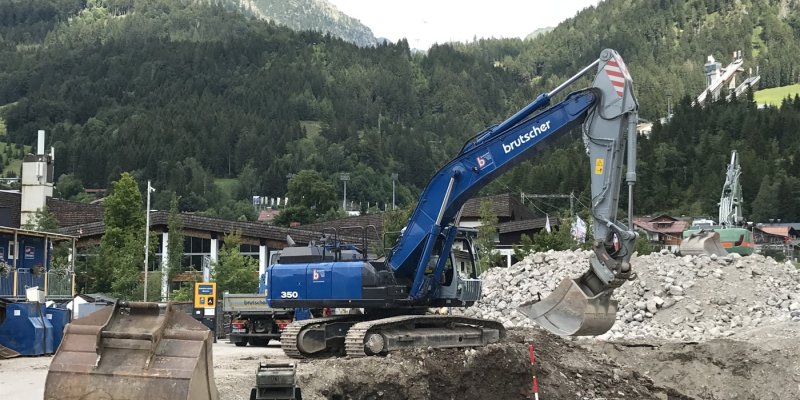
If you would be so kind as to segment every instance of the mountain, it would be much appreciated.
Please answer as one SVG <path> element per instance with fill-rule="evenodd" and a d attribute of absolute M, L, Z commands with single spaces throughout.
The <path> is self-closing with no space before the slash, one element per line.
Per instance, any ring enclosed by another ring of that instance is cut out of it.
<path fill-rule="evenodd" d="M 272 21 L 298 31 L 307 30 L 316 31 L 330 34 L 362 47 L 374 45 L 378 42 L 370 28 L 364 25 L 358 20 L 343 13 L 331 3 L 325 0 L 231 0 L 239 3 L 240 7 L 261 19 Z"/>
<path fill-rule="evenodd" d="M 760 68 L 764 88 L 796 83 L 800 76 L 800 0 L 739 0 L 735 1 L 713 0 L 605 0 L 580 12 L 575 16 L 559 24 L 556 28 L 529 41 L 484 42 L 465 47 L 464 51 L 485 59 L 503 60 L 504 66 L 530 78 L 538 91 L 545 91 L 594 59 L 603 48 L 614 48 L 624 57 L 634 77 L 643 114 L 647 118 L 658 118 L 666 114 L 668 104 L 686 95 L 698 96 L 705 87 L 704 65 L 709 54 L 726 66 L 735 51 L 742 50 L 745 59 L 744 70 Z"/>
<path fill-rule="evenodd" d="M 546 27 L 542 28 L 539 28 L 535 30 L 529 34 L 525 37 L 525 40 L 531 40 L 541 35 L 551 32 L 556 27 Z"/>
<path fill-rule="evenodd" d="M 393 172 L 400 175 L 396 182 L 398 204 L 410 204 L 437 168 L 459 151 L 465 141 L 488 126 L 497 123 L 594 60 L 604 47 L 620 50 L 634 78 L 642 117 L 657 121 L 671 101 L 676 112 L 672 124 L 654 127 L 652 137 L 640 141 L 639 212 L 713 213 L 726 158 L 734 146 L 743 157 L 745 204 L 757 215 L 775 214 L 771 219 L 800 215 L 800 208 L 789 201 L 775 202 L 770 192 L 788 196 L 800 187 L 800 146 L 794 139 L 799 106 L 759 111 L 744 100 L 695 109 L 686 100 L 703 89 L 703 64 L 710 53 L 723 62 L 734 50 L 744 50 L 747 68 L 759 65 L 766 87 L 796 82 L 800 73 L 800 15 L 796 1 L 606 0 L 531 40 L 506 39 L 437 45 L 425 53 L 412 53 L 406 41 L 361 47 L 334 36 L 309 31 L 297 32 L 279 24 L 252 18 L 241 4 L 215 0 L 8 0 L 0 2 L 0 115 L 7 125 L 4 142 L 31 145 L 37 129 L 45 129 L 57 153 L 56 176 L 91 187 L 106 187 L 124 171 L 132 171 L 139 181 L 153 179 L 155 208 L 166 208 L 169 193 L 178 194 L 184 211 L 207 211 L 246 208 L 251 195 L 284 197 L 289 176 L 305 169 L 316 170 L 340 191 L 339 173 L 349 172 L 348 198 L 373 203 L 391 200 Z M 588 169 L 578 129 L 540 157 L 524 163 L 490 185 L 486 192 L 574 193 L 588 205 Z M 222 177 L 237 182 L 221 190 L 214 182 Z M 574 88 L 589 84 L 584 78 Z"/>

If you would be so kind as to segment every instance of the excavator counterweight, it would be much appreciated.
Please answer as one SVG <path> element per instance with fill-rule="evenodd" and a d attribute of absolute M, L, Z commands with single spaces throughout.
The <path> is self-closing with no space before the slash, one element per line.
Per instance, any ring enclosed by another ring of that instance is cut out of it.
<path fill-rule="evenodd" d="M 163 307 L 156 303 L 126 303 L 118 302 L 85 317 L 76 319 L 66 327 L 63 340 L 51 363 L 45 386 L 44 400 L 105 400 L 168 399 L 218 400 L 218 393 L 214 381 L 212 355 L 212 333 L 202 324 L 183 312 L 175 310 L 170 303 Z"/>

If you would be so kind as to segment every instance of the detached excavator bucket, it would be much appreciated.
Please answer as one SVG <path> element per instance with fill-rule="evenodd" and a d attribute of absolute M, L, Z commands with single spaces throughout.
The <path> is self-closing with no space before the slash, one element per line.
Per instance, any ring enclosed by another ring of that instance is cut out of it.
<path fill-rule="evenodd" d="M 728 254 L 721 242 L 719 233 L 712 230 L 701 230 L 696 233 L 689 234 L 689 237 L 683 239 L 680 245 L 680 251 L 682 255 L 716 255 L 722 257 L 728 256 Z"/>
<path fill-rule="evenodd" d="M 611 291 L 606 291 L 594 296 L 587 294 L 582 288 L 578 279 L 564 279 L 550 295 L 545 298 L 535 302 L 523 303 L 519 308 L 520 312 L 532 319 L 542 327 L 553 333 L 564 336 L 591 336 L 603 334 L 612 327 L 616 319 L 617 301 L 611 299 Z"/>
<path fill-rule="evenodd" d="M 204 325 L 168 304 L 164 307 L 156 303 L 118 303 L 68 324 L 63 339 L 51 363 L 45 386 L 44 400 L 82 400 L 185 399 L 218 400 L 218 392 L 214 381 L 212 355 L 212 334 Z"/>

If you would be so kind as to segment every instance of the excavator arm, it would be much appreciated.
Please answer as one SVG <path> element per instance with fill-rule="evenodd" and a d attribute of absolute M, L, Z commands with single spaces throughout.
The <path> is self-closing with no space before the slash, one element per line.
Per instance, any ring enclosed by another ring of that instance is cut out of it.
<path fill-rule="evenodd" d="M 619 192 L 623 174 L 622 166 L 628 146 L 627 180 L 629 187 L 629 216 L 632 212 L 632 187 L 635 181 L 635 159 L 637 112 L 638 106 L 633 93 L 632 80 L 622 59 L 616 51 L 606 49 L 598 59 L 552 91 L 541 95 L 530 104 L 505 121 L 480 133 L 467 142 L 456 157 L 436 173 L 423 192 L 402 236 L 387 259 L 387 264 L 397 276 L 411 279 L 410 298 L 422 302 L 436 292 L 444 266 L 457 231 L 457 216 L 464 203 L 499 175 L 532 156 L 577 125 L 583 123 L 584 141 L 590 159 L 594 245 L 589 270 L 580 278 L 563 282 L 554 294 L 539 303 L 525 305 L 521 310 L 541 325 L 557 333 L 569 335 L 603 333 L 613 325 L 617 304 L 609 298 L 613 290 L 631 277 L 629 260 L 633 252 L 635 232 L 616 221 Z M 547 109 L 551 98 L 596 67 L 597 73 L 592 87 L 569 94 L 564 100 Z"/>
<path fill-rule="evenodd" d="M 720 225 L 727 227 L 733 227 L 743 225 L 743 219 L 741 207 L 743 202 L 742 199 L 740 178 L 741 174 L 741 168 L 739 164 L 738 154 L 736 150 L 732 150 L 730 163 L 727 167 L 726 178 L 722 191 L 719 204 L 719 213 L 718 218 Z"/>

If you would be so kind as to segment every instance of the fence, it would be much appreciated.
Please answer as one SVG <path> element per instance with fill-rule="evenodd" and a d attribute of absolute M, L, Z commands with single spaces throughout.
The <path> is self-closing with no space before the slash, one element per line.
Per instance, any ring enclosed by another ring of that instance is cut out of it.
<path fill-rule="evenodd" d="M 29 269 L 20 269 L 22 268 L 4 273 L 0 273 L 0 297 L 7 298 L 16 298 L 21 299 L 26 297 L 26 289 L 32 287 L 38 287 L 44 290 L 47 299 L 66 299 L 74 297 L 74 285 L 75 275 L 55 272 L 37 273 L 33 272 Z"/>

